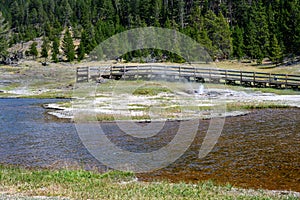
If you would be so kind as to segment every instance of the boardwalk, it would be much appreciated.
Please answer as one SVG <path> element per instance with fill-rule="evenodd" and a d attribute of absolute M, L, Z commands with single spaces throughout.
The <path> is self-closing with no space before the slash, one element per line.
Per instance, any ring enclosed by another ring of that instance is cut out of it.
<path fill-rule="evenodd" d="M 82 82 L 97 81 L 101 77 L 107 79 L 123 80 L 152 79 L 158 77 L 171 81 L 175 81 L 184 78 L 189 81 L 205 83 L 239 85 L 247 87 L 266 87 L 282 89 L 286 88 L 300 90 L 300 75 L 276 74 L 257 72 L 218 69 L 186 66 L 174 66 L 152 65 L 131 65 L 129 66 L 119 66 L 85 67 L 81 67 L 77 68 L 77 73 L 76 82 Z"/>

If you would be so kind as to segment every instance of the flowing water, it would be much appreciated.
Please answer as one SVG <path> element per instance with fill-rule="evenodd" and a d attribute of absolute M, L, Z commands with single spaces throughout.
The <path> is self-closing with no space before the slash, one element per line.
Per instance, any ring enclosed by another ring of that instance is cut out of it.
<path fill-rule="evenodd" d="M 138 178 L 145 181 L 164 180 L 194 182 L 211 179 L 224 184 L 228 183 L 242 187 L 300 191 L 300 109 L 270 109 L 256 110 L 245 116 L 227 118 L 222 134 L 217 144 L 211 153 L 203 159 L 197 158 L 202 141 L 209 124 L 209 120 L 201 120 L 197 137 L 187 152 L 174 163 L 164 169 L 150 173 L 138 174 Z M 104 166 L 91 156 L 81 142 L 72 123 L 66 120 L 59 120 L 47 114 L 40 104 L 51 103 L 58 100 L 18 99 L 0 99 L 0 163 L 20 165 L 32 167 L 43 167 L 58 168 L 66 166 L 71 167 L 76 167 L 80 166 L 86 169 L 92 169 L 105 170 Z M 100 123 L 114 143 L 128 150 L 135 151 L 153 151 L 167 144 L 174 136 L 174 131 L 178 128 L 179 122 L 167 122 L 163 130 L 159 135 L 148 140 L 138 139 L 123 135 L 122 131 L 113 123 Z"/>
<path fill-rule="evenodd" d="M 69 163 L 79 163 L 91 160 L 93 161 L 93 158 L 84 147 L 81 142 L 72 123 L 66 120 L 58 120 L 50 115 L 47 114 L 45 109 L 44 109 L 41 104 L 57 102 L 59 100 L 43 99 L 0 99 L 0 163 L 5 164 L 13 164 L 34 167 L 56 167 L 57 165 L 62 166 Z"/>

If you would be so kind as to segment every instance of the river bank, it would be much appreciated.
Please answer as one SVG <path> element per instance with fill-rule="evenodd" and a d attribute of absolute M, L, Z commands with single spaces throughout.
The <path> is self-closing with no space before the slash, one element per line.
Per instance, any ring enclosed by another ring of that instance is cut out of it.
<path fill-rule="evenodd" d="M 288 191 L 254 190 L 249 190 L 237 188 L 229 184 L 225 185 L 219 185 L 211 181 L 206 181 L 196 184 L 180 183 L 158 182 L 140 182 L 133 173 L 127 172 L 118 172 L 114 171 L 101 174 L 89 171 L 77 170 L 42 170 L 26 169 L 18 167 L 0 166 L 0 182 L 1 186 L 0 193 L 0 198 L 17 199 L 23 199 L 27 198 L 34 199 L 120 199 L 124 200 L 129 199 L 158 199 L 245 199 L 289 199 L 291 200 L 300 198 L 300 193 Z"/>

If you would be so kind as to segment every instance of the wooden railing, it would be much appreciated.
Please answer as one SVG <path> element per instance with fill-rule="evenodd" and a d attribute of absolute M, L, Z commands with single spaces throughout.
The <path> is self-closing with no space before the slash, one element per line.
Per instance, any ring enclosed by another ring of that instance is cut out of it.
<path fill-rule="evenodd" d="M 258 72 L 254 72 L 234 70 L 229 70 L 204 67 L 179 66 L 147 65 L 131 65 L 129 66 L 113 66 L 91 67 L 81 67 L 77 68 L 77 82 L 87 82 L 91 80 L 96 80 L 100 78 L 108 78 L 117 80 L 122 79 L 126 80 L 131 79 L 148 79 L 154 77 L 163 77 L 167 80 L 177 80 L 184 78 L 190 81 L 213 83 L 223 83 L 235 85 L 241 85 L 251 87 L 266 87 L 299 89 L 300 85 L 300 75 L 277 74 Z"/>

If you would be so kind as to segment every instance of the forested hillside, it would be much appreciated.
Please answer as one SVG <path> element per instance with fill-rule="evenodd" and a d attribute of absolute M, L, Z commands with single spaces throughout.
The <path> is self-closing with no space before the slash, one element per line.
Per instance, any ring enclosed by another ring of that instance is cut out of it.
<path fill-rule="evenodd" d="M 247 58 L 255 60 L 260 63 L 264 57 L 274 62 L 279 62 L 285 57 L 293 57 L 300 54 L 300 0 L 271 0 L 267 1 L 257 0 L 63 0 L 59 1 L 53 0 L 0 0 L 1 4 L 0 8 L 10 28 L 11 32 L 8 45 L 31 40 L 38 37 L 44 37 L 44 49 L 52 48 L 52 59 L 57 60 L 57 48 L 61 34 L 64 30 L 69 29 L 71 33 L 64 40 L 64 47 L 72 51 L 72 46 L 65 44 L 75 39 L 81 39 L 80 45 L 75 55 L 67 56 L 70 61 L 76 58 L 81 59 L 103 40 L 119 32 L 136 27 L 155 26 L 176 29 L 188 35 L 205 46 L 210 54 L 215 58 L 223 59 L 234 58 Z M 0 44 L 7 41 L 2 33 Z M 156 51 L 154 56 L 161 56 L 161 52 Z M 4 23 L 0 20 L 0 26 L 4 27 Z"/>

